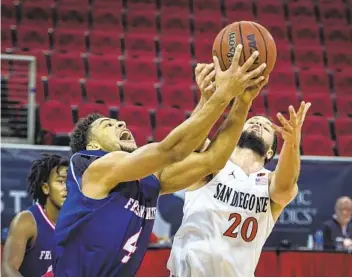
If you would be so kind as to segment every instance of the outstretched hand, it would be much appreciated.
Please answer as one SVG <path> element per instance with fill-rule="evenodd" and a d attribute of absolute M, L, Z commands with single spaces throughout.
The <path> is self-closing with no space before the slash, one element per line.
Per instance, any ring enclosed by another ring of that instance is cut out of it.
<path fill-rule="evenodd" d="M 278 119 L 282 125 L 281 127 L 273 123 L 272 124 L 273 129 L 277 132 L 280 133 L 284 141 L 290 143 L 299 144 L 301 139 L 301 130 L 307 113 L 312 103 L 305 103 L 303 100 L 297 113 L 293 107 L 294 106 L 289 106 L 290 119 L 288 120 L 280 113 L 276 114 Z"/>

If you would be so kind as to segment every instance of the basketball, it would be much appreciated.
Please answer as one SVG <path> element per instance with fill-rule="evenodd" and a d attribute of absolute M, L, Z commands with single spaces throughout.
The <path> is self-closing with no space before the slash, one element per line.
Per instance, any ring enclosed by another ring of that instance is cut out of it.
<path fill-rule="evenodd" d="M 266 68 L 263 74 L 265 76 L 269 75 L 274 67 L 276 61 L 277 53 L 275 41 L 267 29 L 257 23 L 248 21 L 240 21 L 228 25 L 219 32 L 213 44 L 213 54 L 219 59 L 219 63 L 223 71 L 224 70 L 228 69 L 231 64 L 236 47 L 239 43 L 243 45 L 243 49 L 240 61 L 241 66 L 251 55 L 255 50 L 259 50 L 259 56 L 253 65 L 249 70 L 253 70 L 263 63 L 267 64 Z"/>

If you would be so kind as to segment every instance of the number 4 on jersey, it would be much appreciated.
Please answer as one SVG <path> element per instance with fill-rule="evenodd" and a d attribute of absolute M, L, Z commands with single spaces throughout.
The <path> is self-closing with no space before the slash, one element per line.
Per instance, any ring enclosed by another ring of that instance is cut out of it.
<path fill-rule="evenodd" d="M 129 253 L 123 257 L 121 261 L 123 263 L 127 263 L 130 259 L 132 254 L 136 251 L 137 247 L 136 245 L 142 229 L 141 227 L 140 230 L 134 235 L 129 238 L 126 242 L 123 248 L 123 250 L 125 250 Z"/>
<path fill-rule="evenodd" d="M 245 242 L 249 242 L 253 241 L 257 233 L 258 229 L 258 223 L 256 218 L 252 217 L 247 217 L 244 221 L 241 227 L 241 236 Z M 234 232 L 234 231 L 240 224 L 242 220 L 242 218 L 240 214 L 236 213 L 232 213 L 229 217 L 229 221 L 233 219 L 234 217 L 234 222 L 226 231 L 223 235 L 228 237 L 237 238 L 238 234 L 238 232 Z M 250 234 L 251 235 L 248 235 L 248 231 L 250 223 L 252 223 L 252 228 Z"/>

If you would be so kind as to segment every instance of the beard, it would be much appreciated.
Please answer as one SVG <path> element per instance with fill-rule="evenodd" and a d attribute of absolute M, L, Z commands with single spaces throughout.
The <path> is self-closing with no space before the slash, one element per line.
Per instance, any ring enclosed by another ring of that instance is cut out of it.
<path fill-rule="evenodd" d="M 269 146 L 266 146 L 264 140 L 260 137 L 254 132 L 243 131 L 240 138 L 238 143 L 238 147 L 245 149 L 249 149 L 261 157 L 265 157 L 269 149 Z"/>

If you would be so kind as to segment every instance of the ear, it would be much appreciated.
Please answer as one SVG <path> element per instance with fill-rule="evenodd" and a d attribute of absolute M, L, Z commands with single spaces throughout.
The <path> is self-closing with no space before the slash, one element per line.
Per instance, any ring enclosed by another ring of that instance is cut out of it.
<path fill-rule="evenodd" d="M 267 153 L 266 155 L 266 159 L 269 160 L 270 159 L 275 155 L 272 149 L 270 148 Z"/>
<path fill-rule="evenodd" d="M 45 195 L 49 195 L 50 189 L 49 184 L 46 182 L 43 183 L 41 188 L 43 192 Z"/>
<path fill-rule="evenodd" d="M 94 142 L 90 142 L 90 144 L 89 142 L 86 148 L 88 150 L 100 150 L 101 148 L 102 147 L 98 144 Z"/>

